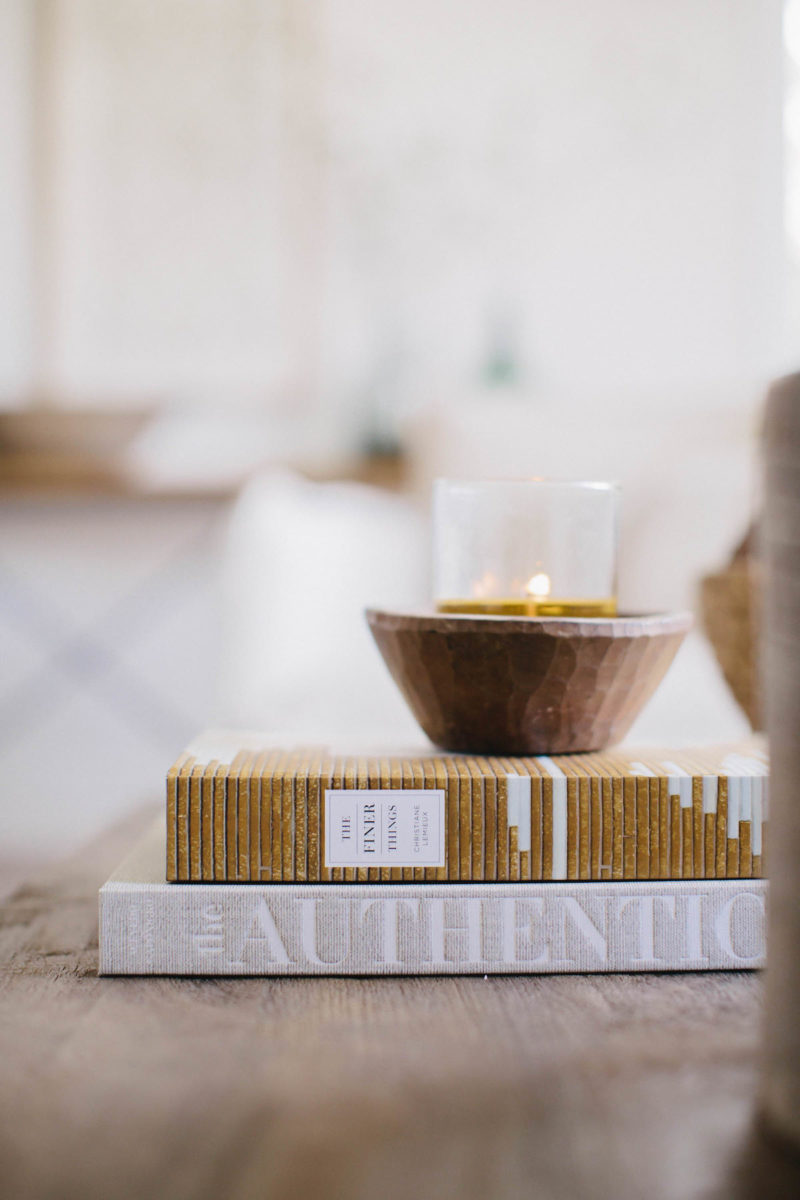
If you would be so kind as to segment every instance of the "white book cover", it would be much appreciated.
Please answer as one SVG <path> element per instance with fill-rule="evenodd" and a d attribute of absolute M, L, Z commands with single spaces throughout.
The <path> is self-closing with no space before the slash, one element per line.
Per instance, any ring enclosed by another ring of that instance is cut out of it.
<path fill-rule="evenodd" d="M 766 882 L 758 879 L 541 883 L 360 883 L 332 884 L 165 883 L 164 875 L 165 824 L 162 818 L 100 890 L 100 974 L 217 976 L 507 974 L 754 969 L 764 965 Z"/>

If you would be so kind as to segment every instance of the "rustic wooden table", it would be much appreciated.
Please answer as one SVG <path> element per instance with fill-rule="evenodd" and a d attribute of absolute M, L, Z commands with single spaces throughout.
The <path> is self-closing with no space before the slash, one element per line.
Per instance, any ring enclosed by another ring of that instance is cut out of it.
<path fill-rule="evenodd" d="M 800 1195 L 800 1175 L 792 1163 L 763 1147 L 752 1130 L 761 1012 L 762 979 L 752 973 L 559 977 L 251 980 L 98 979 L 95 892 L 151 813 L 117 828 L 57 870 L 18 889 L 3 905 L 0 932 L 0 1195 L 11 1200 L 48 1197 L 113 1200 L 117 1197 L 226 1200 L 333 1197 L 562 1198 L 572 1200 Z"/>

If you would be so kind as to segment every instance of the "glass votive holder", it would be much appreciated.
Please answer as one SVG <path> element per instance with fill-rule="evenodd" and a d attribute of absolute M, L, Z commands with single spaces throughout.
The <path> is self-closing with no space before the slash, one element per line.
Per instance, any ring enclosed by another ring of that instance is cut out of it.
<path fill-rule="evenodd" d="M 433 511 L 433 570 L 435 606 L 441 612 L 514 616 L 607 617 L 616 616 L 619 487 L 614 483 L 565 481 L 543 479 L 480 481 L 457 481 L 442 479 L 435 481 Z"/>

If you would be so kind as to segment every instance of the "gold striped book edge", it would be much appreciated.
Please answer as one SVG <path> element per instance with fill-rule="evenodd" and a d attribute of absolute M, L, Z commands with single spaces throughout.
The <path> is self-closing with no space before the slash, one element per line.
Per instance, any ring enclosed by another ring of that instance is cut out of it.
<path fill-rule="evenodd" d="M 167 880 L 175 881 L 278 882 L 454 882 L 759 878 L 762 873 L 768 802 L 768 759 L 763 741 L 757 737 L 741 744 L 685 749 L 625 749 L 581 755 L 514 758 L 450 755 L 432 749 L 413 752 L 348 750 L 323 746 L 278 746 L 260 734 L 222 731 L 202 735 L 186 749 L 167 775 Z"/>

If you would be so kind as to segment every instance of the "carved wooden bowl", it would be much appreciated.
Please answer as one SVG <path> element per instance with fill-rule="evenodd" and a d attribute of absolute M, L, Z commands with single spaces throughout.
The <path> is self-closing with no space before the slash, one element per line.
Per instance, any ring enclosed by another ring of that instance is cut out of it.
<path fill-rule="evenodd" d="M 367 610 L 366 618 L 387 667 L 426 734 L 436 745 L 453 751 L 512 755 L 593 751 L 620 742 L 666 672 L 693 621 L 690 614 L 625 615 L 615 618 L 530 618 L 394 612 Z"/>

